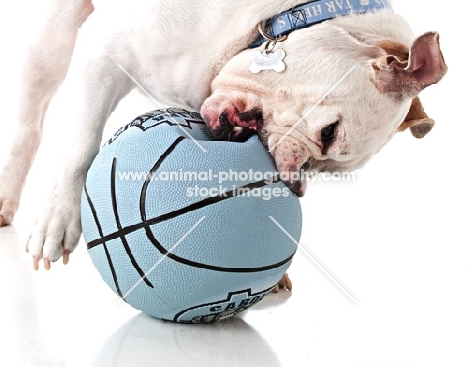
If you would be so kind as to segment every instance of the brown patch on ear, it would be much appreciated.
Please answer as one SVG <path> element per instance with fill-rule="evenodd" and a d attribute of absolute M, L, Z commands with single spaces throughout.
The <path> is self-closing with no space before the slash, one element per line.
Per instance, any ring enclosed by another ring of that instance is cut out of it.
<path fill-rule="evenodd" d="M 447 68 L 440 47 L 439 38 L 439 34 L 435 32 L 428 32 L 417 38 L 410 47 L 409 57 L 409 61 L 400 61 L 396 55 L 386 55 L 374 61 L 375 78 L 374 83 L 380 92 L 392 95 L 397 99 L 409 98 L 414 98 L 418 96 L 421 91 L 430 86 L 439 82 L 447 72 Z M 403 48 L 397 44 L 385 42 L 381 44 L 396 53 L 399 52 L 401 57 L 405 55 Z"/>
<path fill-rule="evenodd" d="M 401 61 L 408 61 L 409 57 L 409 47 L 401 43 L 391 40 L 383 40 L 378 43 L 377 46 L 381 48 L 385 51 L 387 55 L 395 56 L 396 57 Z"/>
<path fill-rule="evenodd" d="M 418 138 L 422 138 L 428 133 L 429 133 L 435 124 L 435 121 L 427 116 L 425 112 L 419 97 L 414 97 L 410 109 L 404 121 L 398 129 L 399 132 L 403 131 L 409 128 L 414 137 Z"/>

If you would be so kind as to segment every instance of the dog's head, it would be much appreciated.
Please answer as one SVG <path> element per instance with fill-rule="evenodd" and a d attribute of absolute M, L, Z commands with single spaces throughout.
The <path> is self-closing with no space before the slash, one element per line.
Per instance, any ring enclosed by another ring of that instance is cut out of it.
<path fill-rule="evenodd" d="M 426 116 L 417 96 L 426 87 L 438 82 L 444 75 L 447 69 L 439 47 L 438 34 L 428 33 L 416 39 L 410 48 L 392 40 L 380 40 L 373 43 L 363 42 L 351 34 L 338 27 L 319 25 L 324 28 L 322 32 L 299 31 L 292 33 L 280 47 L 286 52 L 286 70 L 280 73 L 270 70 L 254 74 L 249 71 L 253 50 L 246 50 L 230 60 L 212 84 L 213 94 L 205 101 L 201 112 L 217 139 L 241 140 L 257 131 L 262 141 L 271 153 L 284 180 L 293 191 L 300 195 L 305 193 L 306 181 L 297 174 L 302 170 L 321 172 L 351 171 L 360 168 L 388 142 L 396 132 L 409 128 L 415 137 L 420 138 L 430 131 L 434 122 Z"/>

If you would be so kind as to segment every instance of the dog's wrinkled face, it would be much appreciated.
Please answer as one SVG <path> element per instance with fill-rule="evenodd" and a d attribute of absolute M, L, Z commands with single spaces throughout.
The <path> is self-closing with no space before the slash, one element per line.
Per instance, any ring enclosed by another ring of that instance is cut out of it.
<path fill-rule="evenodd" d="M 379 45 L 364 43 L 338 28 L 330 28 L 322 39 L 310 35 L 306 32 L 295 32 L 280 46 L 286 53 L 286 70 L 280 73 L 270 70 L 255 74 L 250 73 L 251 50 L 244 51 L 230 61 L 212 84 L 213 94 L 205 101 L 201 112 L 217 139 L 242 140 L 256 131 L 276 161 L 277 168 L 283 179 L 293 191 L 301 196 L 305 193 L 306 181 L 299 174 L 302 170 L 320 172 L 350 171 L 360 168 L 387 143 L 396 132 L 409 127 L 415 136 L 422 138 L 434 124 L 426 115 L 421 116 L 421 108 L 417 95 L 426 87 L 439 81 L 447 71 L 439 46 L 437 34 L 427 33 L 416 40 L 406 58 L 398 47 L 389 47 L 390 40 Z M 412 120 L 404 119 L 407 115 L 414 115 Z M 310 44 L 310 48 L 304 49 L 303 44 Z"/>

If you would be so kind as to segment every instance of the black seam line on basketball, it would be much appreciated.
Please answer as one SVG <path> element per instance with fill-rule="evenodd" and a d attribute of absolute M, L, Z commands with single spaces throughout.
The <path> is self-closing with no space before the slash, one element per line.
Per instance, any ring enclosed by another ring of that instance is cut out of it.
<path fill-rule="evenodd" d="M 162 255 L 166 256 L 171 259 L 180 263 L 193 267 L 222 272 L 243 273 L 248 273 L 259 272 L 274 269 L 279 267 L 285 264 L 290 261 L 294 257 L 294 253 L 286 259 L 282 261 L 275 264 L 270 265 L 261 267 L 251 267 L 247 268 L 235 267 L 222 267 L 201 263 L 186 259 L 172 253 L 171 253 L 162 246 L 159 241 L 157 241 L 152 232 L 150 226 L 145 227 L 146 233 L 149 239 Z"/>
<path fill-rule="evenodd" d="M 118 230 L 122 230 L 122 228 L 118 212 L 117 200 L 116 191 L 116 178 L 117 158 L 114 157 L 111 172 L 111 192 L 112 204 L 115 217 L 116 223 Z M 124 248 L 133 266 L 140 276 L 145 282 L 149 287 L 154 288 L 151 282 L 147 279 L 144 271 L 140 267 L 133 255 L 131 249 L 125 236 L 125 235 L 120 237 Z"/>
<path fill-rule="evenodd" d="M 111 271 L 118 295 L 124 300 L 123 294 L 120 289 L 118 282 L 117 274 L 114 267 L 110 254 L 107 247 L 106 243 L 104 241 L 103 245 L 106 257 Z M 103 237 L 103 233 L 101 225 L 94 205 L 88 193 L 87 187 L 85 183 L 84 187 L 84 191 L 95 222 L 100 236 Z"/>
<path fill-rule="evenodd" d="M 290 261 L 293 257 L 295 252 L 288 258 L 278 263 L 263 267 L 249 268 L 234 268 L 220 267 L 194 262 L 170 253 L 155 239 L 149 226 L 165 221 L 194 210 L 237 196 L 234 194 L 242 191 L 237 188 L 220 196 L 205 199 L 199 202 L 173 212 L 169 213 L 163 215 L 141 223 L 127 227 L 116 233 L 104 237 L 99 240 L 91 241 L 88 245 L 88 250 L 110 240 L 115 239 L 120 237 L 119 232 L 124 232 L 127 234 L 144 228 L 148 237 L 155 247 L 159 250 L 161 254 L 165 255 L 176 261 L 195 267 L 197 267 L 224 272 L 234 272 L 238 273 L 257 272 L 268 270 L 280 267 Z M 252 189 L 263 187 L 281 180 L 275 179 L 270 183 L 263 181 L 253 183 L 240 187 Z"/>
<path fill-rule="evenodd" d="M 149 224 L 145 224 L 145 231 L 148 238 L 151 242 L 159 251 L 162 255 L 180 263 L 193 267 L 222 272 L 245 273 L 259 272 L 277 268 L 285 264 L 291 260 L 294 254 L 288 258 L 278 263 L 266 266 L 253 268 L 227 267 L 220 267 L 194 261 L 183 258 L 168 251 L 154 236 Z M 264 181 L 259 181 L 245 186 L 253 186 L 248 188 L 250 189 L 265 186 L 266 182 Z M 185 214 L 188 211 L 182 211 L 179 215 Z M 236 190 L 233 190 L 230 197 L 237 196 L 232 193 Z M 197 209 L 204 207 L 202 206 L 196 205 Z M 198 204 L 211 198 L 208 198 L 196 204 Z M 205 206 L 215 203 L 211 202 L 203 206 Z M 214 199 L 219 199 L 221 196 L 212 198 Z M 219 202 L 220 200 L 214 202 Z"/>
<path fill-rule="evenodd" d="M 95 240 L 89 242 L 87 246 L 88 250 L 107 242 L 121 237 L 145 228 L 146 226 L 158 224 L 164 221 L 172 219 L 180 215 L 185 214 L 191 211 L 197 210 L 209 205 L 217 203 L 227 199 L 235 197 L 243 191 L 242 189 L 250 189 L 260 188 L 280 181 L 279 177 L 271 181 L 262 181 L 251 183 L 247 185 L 236 188 L 233 190 L 214 197 L 210 197 L 185 207 L 159 216 L 137 224 L 128 226 L 115 232 Z"/>
<path fill-rule="evenodd" d="M 153 167 L 148 173 L 140 195 L 140 210 L 142 222 L 146 222 L 146 203 L 147 189 L 155 172 L 157 171 L 163 162 L 175 149 L 179 143 L 186 139 L 181 136 L 173 142 L 169 148 L 162 154 L 156 163 Z"/>

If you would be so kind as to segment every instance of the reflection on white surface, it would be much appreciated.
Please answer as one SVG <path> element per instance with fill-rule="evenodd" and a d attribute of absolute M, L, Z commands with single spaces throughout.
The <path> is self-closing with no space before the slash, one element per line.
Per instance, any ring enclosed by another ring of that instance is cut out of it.
<path fill-rule="evenodd" d="M 220 366 L 229 361 L 230 366 L 281 366 L 274 350 L 260 333 L 239 316 L 221 322 L 204 325 L 190 325 L 167 322 L 155 319 L 137 311 L 119 300 L 106 286 L 92 264 L 85 251 L 75 253 L 74 261 L 83 263 L 78 267 L 66 267 L 54 263 L 57 274 L 71 274 L 59 279 L 53 277 L 52 272 L 32 272 L 30 260 L 21 247 L 15 225 L 0 229 L 0 283 L 3 301 L 0 305 L 0 337 L 1 359 L 13 366 L 45 366 L 49 367 L 74 366 L 149 366 L 154 364 L 164 366 Z M 289 297 L 273 297 L 256 308 L 265 310 L 283 304 Z M 77 282 L 83 282 L 84 286 L 79 287 Z"/>
<path fill-rule="evenodd" d="M 40 326 L 39 315 L 36 305 L 35 284 L 34 278 L 27 264 L 23 260 L 22 252 L 18 245 L 18 238 L 15 226 L 9 226 L 0 230 L 0 287 L 1 291 L 0 316 L 1 331 L 0 335 L 1 361 L 14 361 L 15 366 L 36 366 L 59 367 L 64 365 L 60 360 L 48 355 L 43 344 L 43 334 Z"/>
<path fill-rule="evenodd" d="M 138 314 L 123 325 L 112 335 L 106 341 L 94 359 L 92 365 L 94 367 L 116 367 L 157 365 L 164 366 L 184 366 L 217 367 L 225 365 L 228 360 L 230 366 L 280 366 L 276 353 L 268 344 L 263 337 L 243 320 L 235 317 L 218 323 L 203 325 L 194 325 L 176 324 L 155 319 L 143 314 Z"/>

